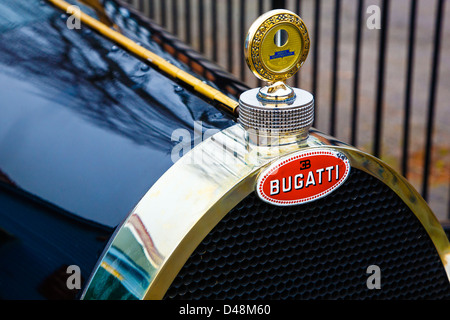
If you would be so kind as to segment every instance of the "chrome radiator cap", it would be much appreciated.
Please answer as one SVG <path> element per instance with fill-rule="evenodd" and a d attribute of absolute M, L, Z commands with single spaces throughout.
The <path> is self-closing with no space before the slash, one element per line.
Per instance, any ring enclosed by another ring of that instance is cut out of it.
<path fill-rule="evenodd" d="M 245 45 L 245 57 L 250 70 L 260 79 L 266 81 L 269 85 L 249 90 L 242 93 L 239 100 L 239 115 L 238 122 L 248 131 L 249 141 L 257 145 L 267 145 L 282 144 L 306 139 L 314 118 L 314 98 L 312 94 L 304 90 L 290 87 L 284 81 L 293 76 L 303 64 L 309 52 L 310 42 L 307 30 L 303 22 L 299 16 L 287 10 L 273 10 L 259 17 L 249 29 Z"/>

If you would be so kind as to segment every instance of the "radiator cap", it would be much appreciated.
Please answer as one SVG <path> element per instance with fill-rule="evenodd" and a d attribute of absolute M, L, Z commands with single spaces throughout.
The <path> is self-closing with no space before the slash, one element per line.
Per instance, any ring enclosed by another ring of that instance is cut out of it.
<path fill-rule="evenodd" d="M 274 141 L 278 142 L 287 137 L 296 137 L 295 140 L 307 138 L 309 130 L 314 120 L 314 99 L 312 94 L 302 89 L 292 88 L 286 84 L 286 80 L 295 75 L 306 59 L 310 48 L 310 42 L 308 32 L 301 18 L 293 12 L 282 9 L 276 9 L 268 12 L 257 19 L 251 26 L 247 35 L 244 50 L 246 61 L 250 69 L 256 77 L 266 82 L 266 86 L 249 90 L 242 93 L 239 100 L 239 116 L 238 121 L 250 134 L 252 141 L 257 144 L 269 144 Z M 281 139 L 269 139 L 277 136 Z"/>

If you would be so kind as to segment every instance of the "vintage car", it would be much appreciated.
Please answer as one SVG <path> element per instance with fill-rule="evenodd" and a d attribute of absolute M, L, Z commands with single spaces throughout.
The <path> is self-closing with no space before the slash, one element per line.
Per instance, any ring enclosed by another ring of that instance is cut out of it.
<path fill-rule="evenodd" d="M 0 299 L 441 299 L 450 297 L 450 245 L 444 230 L 418 192 L 401 176 L 382 161 L 311 127 L 314 108 L 314 97 L 305 90 L 267 87 L 251 89 L 147 18 L 118 1 L 2 0 L 0 4 Z M 309 39 L 300 18 L 286 11 L 274 11 L 256 21 L 246 48 L 251 65 L 260 32 L 274 32 L 272 24 L 262 31 L 263 24 L 279 22 L 303 45 L 299 59 L 306 59 Z M 274 59 L 296 56 L 295 50 L 281 49 L 287 41 L 282 33 L 270 47 L 269 68 Z M 268 80 L 260 65 L 253 64 L 255 73 Z"/>

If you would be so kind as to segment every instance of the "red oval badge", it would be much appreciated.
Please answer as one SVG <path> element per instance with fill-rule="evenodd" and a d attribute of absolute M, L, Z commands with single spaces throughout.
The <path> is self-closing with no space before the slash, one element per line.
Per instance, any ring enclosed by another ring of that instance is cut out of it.
<path fill-rule="evenodd" d="M 323 197 L 337 189 L 346 179 L 350 172 L 350 166 L 348 158 L 342 153 L 336 150 L 320 148 L 314 148 L 292 154 L 275 162 L 262 172 L 257 181 L 257 192 L 260 198 L 269 203 L 282 206 L 293 205 L 313 201 Z"/>

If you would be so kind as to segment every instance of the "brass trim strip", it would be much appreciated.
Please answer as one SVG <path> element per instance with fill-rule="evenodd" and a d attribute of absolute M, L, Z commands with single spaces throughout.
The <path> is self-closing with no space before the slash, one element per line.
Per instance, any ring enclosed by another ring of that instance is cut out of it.
<path fill-rule="evenodd" d="M 338 150 L 346 154 L 352 166 L 361 170 L 379 179 L 392 189 L 408 206 L 419 220 L 432 240 L 450 281 L 450 244 L 442 227 L 424 200 L 407 181 L 386 164 L 372 156 L 317 132 L 312 132 L 306 141 L 278 147 L 253 147 L 246 144 L 246 131 L 239 125 L 235 125 L 214 135 L 197 146 L 172 166 L 154 185 L 142 199 L 119 230 L 92 276 L 82 298 L 89 299 L 107 299 L 109 294 L 114 288 L 105 288 L 105 279 L 100 276 L 107 271 L 101 266 L 102 261 L 113 261 L 107 252 L 112 248 L 119 250 L 137 265 L 146 272 L 146 278 L 150 279 L 137 298 L 142 299 L 162 299 L 178 273 L 194 250 L 221 219 L 236 205 L 255 190 L 255 185 L 259 172 L 281 157 L 300 150 L 318 147 Z M 135 226 L 132 222 L 134 214 L 138 216 L 141 222 L 140 232 L 136 232 Z M 149 255 L 147 251 L 157 251 L 160 258 L 157 262 Z M 136 282 L 128 273 L 123 281 Z M 151 239 L 151 246 L 146 245 L 145 239 Z M 144 230 L 148 234 L 144 237 L 140 236 Z M 121 261 L 115 261 L 119 266 Z"/>
<path fill-rule="evenodd" d="M 80 1 L 93 9 L 96 13 L 101 22 L 110 27 L 118 29 L 118 26 L 113 23 L 106 13 L 104 7 L 100 2 L 100 0 L 80 0 Z"/>
<path fill-rule="evenodd" d="M 112 29 L 105 24 L 95 19 L 83 12 L 80 12 L 80 21 L 107 38 L 150 64 L 157 69 L 182 83 L 191 87 L 197 93 L 215 102 L 226 111 L 237 116 L 238 102 L 227 96 L 218 90 L 212 87 L 195 77 L 185 71 L 180 69 L 149 50 L 139 45 L 135 42 L 127 37 Z M 61 0 L 46 0 L 56 7 L 67 13 L 71 4 Z"/>

